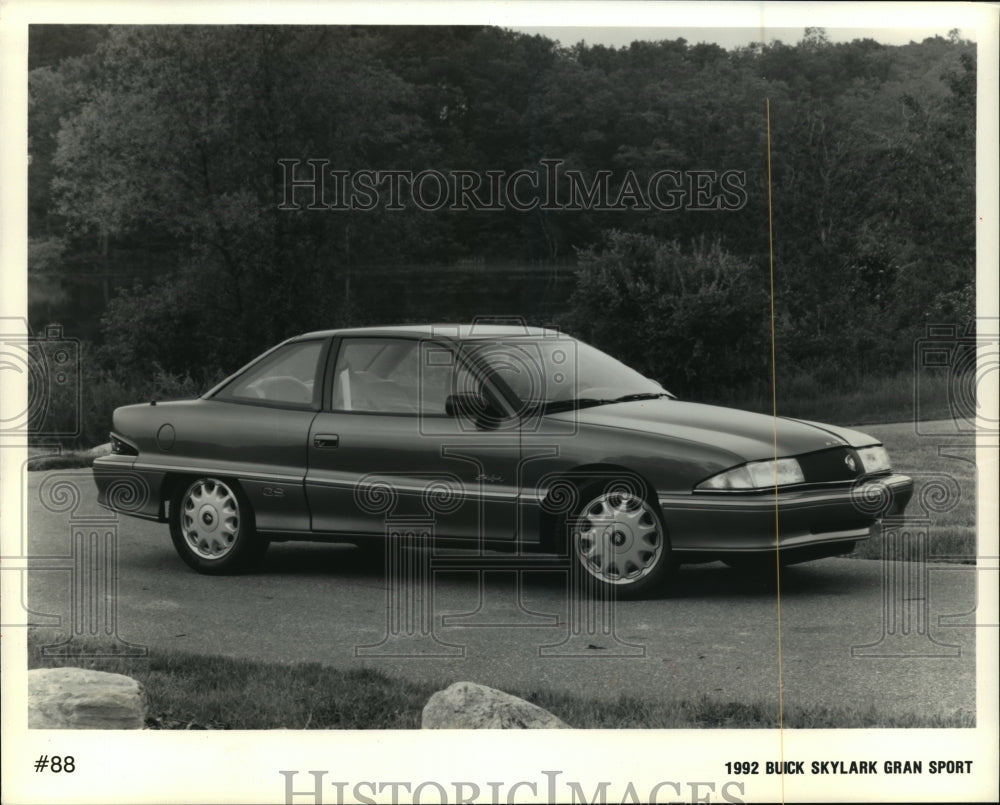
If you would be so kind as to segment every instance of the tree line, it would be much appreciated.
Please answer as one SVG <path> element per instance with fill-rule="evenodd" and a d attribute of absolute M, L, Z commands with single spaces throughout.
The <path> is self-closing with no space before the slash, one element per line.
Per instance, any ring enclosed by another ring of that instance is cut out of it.
<path fill-rule="evenodd" d="M 537 323 L 558 323 L 688 395 L 766 380 L 772 323 L 780 366 L 830 379 L 897 371 L 911 365 L 913 342 L 930 322 L 966 322 L 974 313 L 975 106 L 976 50 L 958 31 L 899 47 L 866 40 L 832 44 L 821 29 L 807 29 L 799 43 L 750 44 L 730 50 L 676 39 L 613 48 L 582 43 L 565 47 L 544 37 L 481 26 L 31 26 L 29 52 L 29 284 L 33 327 L 55 319 L 88 340 L 88 372 L 110 372 L 126 388 L 152 375 L 199 378 L 230 369 L 289 334 L 349 324 L 520 314 Z M 289 163 L 299 172 L 293 200 L 302 201 L 308 159 L 353 180 L 366 171 L 447 176 L 448 203 L 433 209 L 380 199 L 368 208 L 316 209 L 288 202 Z M 528 202 L 555 162 L 563 200 L 575 178 L 578 204 L 454 205 L 457 183 L 478 180 L 479 197 L 520 171 L 519 198 Z M 773 231 L 774 313 L 771 320 L 769 231 Z M 529 292 L 510 295 L 510 265 Z M 657 192 L 673 207 L 647 203 L 655 179 Z M 88 304 L 72 290 L 90 278 Z M 405 293 L 378 293 L 393 283 Z"/>

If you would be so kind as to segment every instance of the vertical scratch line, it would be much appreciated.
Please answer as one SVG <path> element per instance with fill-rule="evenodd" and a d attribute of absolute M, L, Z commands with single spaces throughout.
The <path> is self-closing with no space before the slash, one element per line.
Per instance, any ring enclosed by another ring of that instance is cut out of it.
<path fill-rule="evenodd" d="M 776 463 L 778 458 L 777 429 L 776 360 L 774 262 L 773 231 L 771 150 L 770 99 L 766 97 L 767 181 L 768 226 L 771 353 L 771 377 L 773 440 L 774 458 Z M 781 802 L 785 802 L 783 708 L 782 653 L 781 632 L 781 593 L 779 539 L 779 517 L 777 464 L 775 463 L 775 482 L 774 497 L 776 606 L 777 622 L 778 721 L 779 737 L 779 755 L 781 762 Z"/>

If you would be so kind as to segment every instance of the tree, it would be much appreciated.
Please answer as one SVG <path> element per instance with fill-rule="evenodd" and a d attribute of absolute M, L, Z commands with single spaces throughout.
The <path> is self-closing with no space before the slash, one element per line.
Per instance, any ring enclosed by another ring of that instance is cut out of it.
<path fill-rule="evenodd" d="M 188 362 L 191 342 L 200 344 L 199 361 L 233 364 L 296 330 L 336 324 L 349 315 L 347 279 L 352 265 L 371 257 L 391 258 L 393 239 L 387 237 L 378 213 L 362 214 L 280 210 L 286 188 L 278 159 L 330 158 L 343 170 L 362 168 L 419 146 L 419 121 L 408 112 L 413 100 L 406 85 L 374 59 L 374 43 L 363 30 L 335 27 L 324 28 L 151 26 L 115 28 L 98 52 L 102 68 L 83 107 L 62 124 L 58 140 L 55 187 L 61 212 L 76 230 L 114 239 L 145 232 L 172 241 L 179 286 L 188 292 L 179 302 L 198 313 L 194 332 L 162 332 L 153 347 L 166 370 L 178 370 Z M 139 295 L 128 311 L 140 321 L 109 320 L 109 327 L 140 327 L 145 305 Z"/>
<path fill-rule="evenodd" d="M 613 344 L 629 321 L 651 322 L 669 311 L 673 367 L 653 368 L 694 387 L 707 382 L 686 356 L 711 353 L 714 364 L 747 379 L 744 360 L 729 365 L 723 347 L 737 329 L 758 332 L 747 317 L 767 288 L 768 202 L 772 200 L 778 361 L 788 371 L 822 368 L 829 376 L 906 367 L 914 336 L 930 318 L 971 314 L 974 299 L 975 47 L 955 33 L 896 48 L 865 40 L 833 44 L 821 29 L 808 29 L 800 42 L 724 50 L 679 39 L 612 48 L 580 44 L 564 49 L 549 40 L 489 27 L 120 26 L 90 30 L 78 48 L 65 37 L 34 30 L 31 83 L 30 265 L 36 279 L 70 271 L 106 274 L 131 264 L 142 281 L 107 307 L 103 338 L 134 366 L 155 358 L 168 372 L 183 372 L 190 363 L 231 366 L 292 332 L 341 324 L 429 316 L 432 308 L 362 283 L 364 266 L 397 266 L 400 275 L 435 263 L 563 260 L 579 253 L 581 270 L 571 318 L 586 309 L 615 326 L 574 318 L 578 326 Z M 279 209 L 285 189 L 278 159 L 298 160 L 329 159 L 331 169 L 425 169 L 512 172 L 553 158 L 590 180 L 610 171 L 612 199 L 627 173 L 641 184 L 655 171 L 741 171 L 745 176 L 746 204 L 724 211 L 575 209 L 467 211 Z M 485 275 L 469 271 L 448 284 L 448 311 L 479 306 Z M 637 294 L 626 304 L 606 282 L 611 264 L 630 265 L 620 283 L 643 282 L 666 296 Z M 706 300 L 740 326 L 719 328 Z M 427 298 L 445 299 L 433 279 L 423 278 Z M 601 293 L 622 306 L 601 315 Z M 724 266 L 728 284 L 714 278 L 713 260 Z M 631 234 L 604 239 L 604 231 L 627 228 Z M 545 307 L 567 297 L 562 284 Z M 770 100 L 770 140 L 763 114 Z"/>

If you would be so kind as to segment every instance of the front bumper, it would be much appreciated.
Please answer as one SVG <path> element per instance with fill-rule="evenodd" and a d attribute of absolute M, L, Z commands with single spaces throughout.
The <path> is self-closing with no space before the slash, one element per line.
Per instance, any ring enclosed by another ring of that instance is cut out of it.
<path fill-rule="evenodd" d="M 680 554 L 750 554 L 760 552 L 819 553 L 836 554 L 839 543 L 847 552 L 855 541 L 867 539 L 873 526 L 884 517 L 902 514 L 912 495 L 914 482 L 907 475 L 892 474 L 834 486 L 747 493 L 662 494 L 658 496 L 673 551 Z"/>

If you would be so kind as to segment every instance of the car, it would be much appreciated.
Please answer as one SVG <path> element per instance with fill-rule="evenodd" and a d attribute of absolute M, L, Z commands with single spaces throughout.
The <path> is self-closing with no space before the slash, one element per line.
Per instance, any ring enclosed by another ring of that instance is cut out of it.
<path fill-rule="evenodd" d="M 599 590 L 624 598 L 653 595 L 667 587 L 672 570 L 683 563 L 717 561 L 759 572 L 785 564 L 848 553 L 888 516 L 902 514 L 912 494 L 913 480 L 893 471 L 885 447 L 875 438 L 848 428 L 684 401 L 614 358 L 556 329 L 479 323 L 468 325 L 384 326 L 311 332 L 282 341 L 195 400 L 133 404 L 113 411 L 112 453 L 94 461 L 93 471 L 102 507 L 168 524 L 173 543 L 183 562 L 204 574 L 238 572 L 258 563 L 270 542 L 292 540 L 347 542 L 378 550 L 410 523 L 422 529 L 436 545 L 564 556 L 576 576 Z"/>

